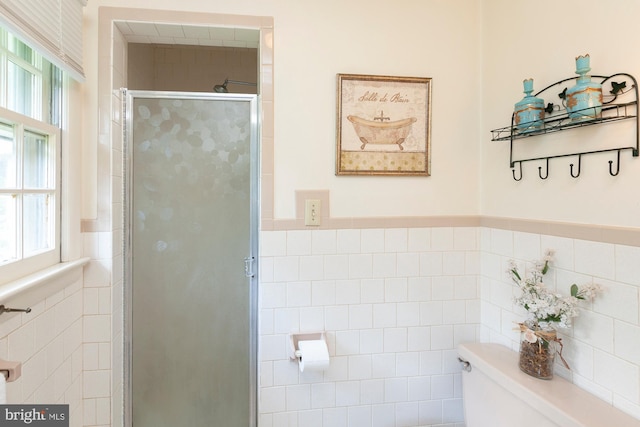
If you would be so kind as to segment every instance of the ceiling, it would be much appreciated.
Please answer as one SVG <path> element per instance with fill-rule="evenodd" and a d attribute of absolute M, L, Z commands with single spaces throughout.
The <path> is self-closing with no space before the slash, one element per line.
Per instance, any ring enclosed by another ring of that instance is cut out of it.
<path fill-rule="evenodd" d="M 127 41 L 131 43 L 158 44 L 171 44 L 205 46 L 239 47 L 244 48 L 259 48 L 259 30 L 223 27 L 207 27 L 191 25 L 185 25 L 128 21 L 117 21 L 115 24 L 122 33 Z"/>

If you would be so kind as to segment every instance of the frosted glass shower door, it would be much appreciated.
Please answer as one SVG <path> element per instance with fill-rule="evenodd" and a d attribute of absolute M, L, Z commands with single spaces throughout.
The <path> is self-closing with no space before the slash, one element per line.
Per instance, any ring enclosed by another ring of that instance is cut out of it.
<path fill-rule="evenodd" d="M 255 232 L 257 228 L 256 165 L 256 96 L 211 95 L 207 97 L 155 97 L 145 92 L 130 92 L 128 110 L 128 209 L 129 237 L 127 263 L 129 299 L 128 319 L 129 369 L 129 417 L 134 427 L 218 426 L 223 427 L 247 427 L 253 425 L 255 416 L 255 279 L 245 272 L 254 267 L 245 260 L 256 256 Z"/>

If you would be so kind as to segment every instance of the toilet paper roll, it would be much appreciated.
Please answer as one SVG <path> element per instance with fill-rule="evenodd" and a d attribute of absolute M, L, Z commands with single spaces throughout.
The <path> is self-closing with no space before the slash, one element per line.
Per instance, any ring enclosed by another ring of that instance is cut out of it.
<path fill-rule="evenodd" d="M 325 340 L 304 340 L 298 342 L 299 351 L 297 353 L 299 356 L 299 366 L 300 372 L 304 372 L 305 370 L 312 371 L 322 370 L 328 367 L 330 363 L 328 349 Z"/>
<path fill-rule="evenodd" d="M 0 404 L 6 404 L 7 402 L 6 383 L 6 379 L 3 372 L 0 372 Z"/>

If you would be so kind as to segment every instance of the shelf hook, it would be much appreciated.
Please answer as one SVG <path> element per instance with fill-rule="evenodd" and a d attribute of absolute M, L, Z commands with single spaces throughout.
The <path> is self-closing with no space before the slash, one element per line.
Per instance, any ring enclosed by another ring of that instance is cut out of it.
<path fill-rule="evenodd" d="M 578 155 L 578 162 L 577 173 L 574 175 L 573 169 L 574 165 L 572 162 L 570 165 L 570 172 L 572 177 L 574 178 L 578 178 L 580 174 L 581 168 L 581 155 Z"/>
<path fill-rule="evenodd" d="M 540 179 L 547 179 L 549 174 L 549 158 L 547 158 L 546 161 L 546 172 L 545 176 L 542 176 L 542 167 L 540 166 L 538 167 L 539 175 Z"/>
<path fill-rule="evenodd" d="M 615 173 L 613 171 L 613 161 L 611 160 L 609 160 L 609 171 L 610 175 L 615 176 L 617 176 L 620 170 L 620 150 L 617 150 L 617 165 Z"/>
<path fill-rule="evenodd" d="M 515 165 L 512 169 L 513 180 L 518 181 L 522 180 L 522 162 L 517 162 L 519 166 L 520 177 L 518 178 L 516 178 Z"/>

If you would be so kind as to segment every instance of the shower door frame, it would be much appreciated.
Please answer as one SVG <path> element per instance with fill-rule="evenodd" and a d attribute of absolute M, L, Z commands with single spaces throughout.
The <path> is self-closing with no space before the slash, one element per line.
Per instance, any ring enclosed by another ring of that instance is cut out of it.
<path fill-rule="evenodd" d="M 249 347 L 250 351 L 249 394 L 250 427 L 257 427 L 258 401 L 258 387 L 257 383 L 258 365 L 258 258 L 258 248 L 260 204 L 259 181 L 260 174 L 259 127 L 259 94 L 243 94 L 130 90 L 123 88 L 121 92 L 122 97 L 123 133 L 123 299 L 123 351 L 123 407 L 123 427 L 133 427 L 132 410 L 132 331 L 133 299 L 131 258 L 132 254 L 132 159 L 132 144 L 130 139 L 133 134 L 133 102 L 135 98 L 177 99 L 248 102 L 250 106 L 250 209 L 249 252 L 245 261 L 245 273 L 249 290 Z"/>

